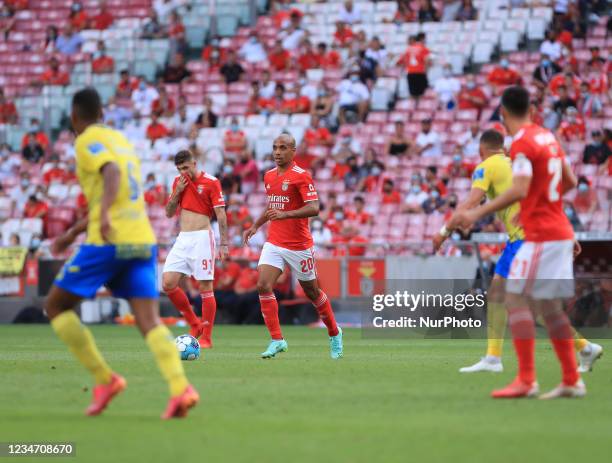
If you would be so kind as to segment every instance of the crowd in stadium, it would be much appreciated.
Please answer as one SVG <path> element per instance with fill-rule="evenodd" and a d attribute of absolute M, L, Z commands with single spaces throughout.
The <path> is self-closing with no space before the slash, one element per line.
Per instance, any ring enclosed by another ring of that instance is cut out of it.
<path fill-rule="evenodd" d="M 319 250 L 335 255 L 365 255 L 368 242 L 426 241 L 466 192 L 472 172 L 478 161 L 478 139 L 484 128 L 495 127 L 502 131 L 497 106 L 500 93 L 507 85 L 522 83 L 532 90 L 533 119 L 558 134 L 580 176 L 578 190 L 566 201 L 566 211 L 576 229 L 609 229 L 612 126 L 604 122 L 611 114 L 609 78 L 612 66 L 606 45 L 587 48 L 584 41 L 594 29 L 608 28 L 603 1 L 539 1 L 537 5 L 552 5 L 554 16 L 540 50 L 501 55 L 499 61 L 458 75 L 449 62 L 442 65 L 437 77 L 429 81 L 427 76 L 435 58 L 428 48 L 426 31 L 411 35 L 402 54 L 391 54 L 378 36 L 368 36 L 360 27 L 363 15 L 356 2 L 343 1 L 333 35 L 328 42 L 314 42 L 303 25 L 304 11 L 285 1 L 271 1 L 266 18 L 275 36 L 259 27 L 241 28 L 235 37 L 210 36 L 195 52 L 188 44 L 180 12 L 191 3 L 185 0 L 158 0 L 146 3 L 151 7 L 139 33 L 141 39 L 167 39 L 170 50 L 166 67 L 152 80 L 117 67 L 102 40 L 88 56 L 93 73 L 121 76 L 105 111 L 105 123 L 123 130 L 131 140 L 148 140 L 152 149 L 175 139 L 184 139 L 202 160 L 206 154 L 197 140 L 206 129 L 223 127 L 223 157 L 216 172 L 227 198 L 231 235 L 237 239 L 261 208 L 261 176 L 274 165 L 270 155 L 257 156 L 245 125 L 245 118 L 255 115 L 285 121 L 274 128 L 279 134 L 289 121 L 300 121 L 304 128 L 298 149 L 297 164 L 311 170 L 321 192 L 323 212 L 311 225 Z M 19 149 L 22 159 L 15 157 L 15 146 L 2 145 L 0 153 L 0 212 L 3 218 L 41 218 L 45 226 L 25 244 L 35 249 L 42 240 L 58 235 L 74 218 L 86 212 L 82 194 L 58 206 L 52 194 L 58 184 L 73 192 L 77 183 L 69 130 L 51 134 L 39 119 L 22 120 L 10 96 L 0 88 L 0 123 L 7 127 L 18 125 L 29 127 Z M 67 56 L 81 54 L 82 30 L 112 28 L 115 18 L 107 2 L 73 2 L 66 18 L 47 28 L 45 41 L 27 45 L 46 55 L 48 67 L 42 74 L 30 76 L 29 93 L 46 85 L 69 85 L 71 77 Z M 437 2 L 397 0 L 396 12 L 388 22 L 473 21 L 480 13 L 471 0 Z M 386 111 L 372 110 L 377 79 L 400 74 L 408 83 L 409 100 L 392 98 Z M 201 85 L 197 100 L 181 90 L 201 83 L 200 71 L 223 89 L 245 88 L 249 98 L 220 108 Z M 168 197 L 168 180 L 157 172 L 147 174 L 144 195 L 154 219 Z M 13 34 L 16 12 L 27 9 L 34 0 L 7 0 L 3 2 L 1 23 L 5 41 Z M 536 7 L 535 1 L 511 0 L 509 8 Z M 492 217 L 476 228 L 489 231 L 499 230 Z M 21 238 L 15 233 L 3 237 L 3 245 L 14 244 Z M 195 105 L 201 108 L 196 114 L 188 109 Z M 320 68 L 326 77 L 315 79 Z M 236 247 L 235 254 L 247 252 Z"/>

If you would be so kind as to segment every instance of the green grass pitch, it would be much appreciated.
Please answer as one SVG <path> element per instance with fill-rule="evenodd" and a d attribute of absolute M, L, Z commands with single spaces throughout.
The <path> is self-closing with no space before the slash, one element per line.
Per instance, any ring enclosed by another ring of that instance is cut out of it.
<path fill-rule="evenodd" d="M 290 351 L 270 361 L 257 357 L 267 344 L 265 327 L 216 327 L 214 350 L 205 352 L 204 359 L 184 363 L 188 375 L 201 394 L 201 402 L 186 420 L 163 422 L 158 418 L 167 402 L 167 390 L 142 339 L 134 327 L 94 326 L 93 333 L 112 367 L 128 379 L 128 388 L 100 417 L 87 418 L 82 414 L 90 398 L 91 380 L 47 326 L 1 326 L 0 363 L 1 378 L 0 441 L 71 441 L 76 443 L 77 456 L 64 461 L 103 462 L 173 462 L 177 461 L 222 462 L 418 462 L 597 462 L 610 461 L 612 418 L 612 366 L 605 356 L 585 378 L 589 394 L 581 400 L 536 401 L 494 401 L 488 397 L 489 391 L 510 381 L 516 369 L 510 342 L 506 343 L 504 374 L 459 375 L 457 369 L 477 360 L 484 350 L 484 340 L 363 340 L 359 330 L 345 329 L 345 357 L 339 361 L 329 360 L 327 337 L 323 330 L 298 327 L 284 328 Z M 558 383 L 559 373 L 553 352 L 545 340 L 538 343 L 537 363 L 541 388 L 546 391 Z M 612 353 L 612 341 L 601 342 Z"/>

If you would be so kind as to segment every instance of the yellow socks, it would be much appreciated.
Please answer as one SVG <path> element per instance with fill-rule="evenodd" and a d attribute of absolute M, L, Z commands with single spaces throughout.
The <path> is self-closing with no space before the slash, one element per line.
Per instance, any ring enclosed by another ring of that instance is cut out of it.
<path fill-rule="evenodd" d="M 572 328 L 574 335 L 574 342 L 575 350 L 578 352 L 582 351 L 589 343 L 581 334 L 574 329 Z"/>
<path fill-rule="evenodd" d="M 489 302 L 487 309 L 487 317 L 488 321 L 487 328 L 488 343 L 487 348 L 487 355 L 501 357 L 507 319 L 507 313 L 504 304 L 500 302 Z"/>
<path fill-rule="evenodd" d="M 189 384 L 187 379 L 171 334 L 166 325 L 159 325 L 148 332 L 145 339 L 157 362 L 159 369 L 169 385 L 171 396 L 181 395 Z"/>
<path fill-rule="evenodd" d="M 51 326 L 58 336 L 69 348 L 72 353 L 86 369 L 90 371 L 94 377 L 96 384 L 105 384 L 109 383 L 111 379 L 112 371 L 102 356 L 97 347 L 93 337 L 89 329 L 84 326 L 74 311 L 68 310 L 55 317 L 51 322 Z"/>

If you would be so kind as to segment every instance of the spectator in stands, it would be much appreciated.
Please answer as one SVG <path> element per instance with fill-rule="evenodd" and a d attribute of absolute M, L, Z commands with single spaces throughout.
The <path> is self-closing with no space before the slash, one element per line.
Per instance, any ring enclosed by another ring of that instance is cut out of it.
<path fill-rule="evenodd" d="M 348 171 L 343 178 L 346 190 L 351 191 L 356 191 L 359 184 L 362 179 L 362 177 L 356 156 L 349 156 L 346 160 L 346 164 L 348 167 Z"/>
<path fill-rule="evenodd" d="M 474 164 L 468 161 L 464 160 L 461 154 L 455 153 L 452 158 L 451 162 L 446 168 L 444 174 L 444 179 L 463 178 L 470 178 L 474 169 Z"/>
<path fill-rule="evenodd" d="M 22 143 L 22 155 L 24 159 L 32 163 L 38 163 L 38 161 L 44 157 L 45 151 L 43 147 L 37 140 L 34 132 L 30 132 L 24 136 L 24 139 Z"/>
<path fill-rule="evenodd" d="M 206 47 L 203 48 L 202 55 L 202 60 L 209 64 L 209 70 L 213 69 L 220 68 L 221 64 L 225 62 L 227 58 L 228 48 L 221 45 L 221 38 L 218 36 L 214 36 Z"/>
<path fill-rule="evenodd" d="M 160 206 L 164 206 L 166 202 L 166 193 L 163 186 L 157 182 L 156 178 L 154 173 L 148 173 L 144 185 L 144 199 L 148 206 L 152 206 L 156 205 Z"/>
<path fill-rule="evenodd" d="M 53 25 L 49 25 L 46 30 L 46 35 L 42 45 L 42 52 L 49 54 L 56 52 L 56 41 L 59 35 L 59 32 L 57 27 Z"/>
<path fill-rule="evenodd" d="M 388 54 L 386 49 L 380 40 L 379 36 L 374 36 L 369 43 L 367 48 L 365 52 L 365 57 L 370 59 L 377 63 L 378 66 L 383 69 L 387 67 L 387 58 Z"/>
<path fill-rule="evenodd" d="M 161 23 L 166 24 L 168 21 L 171 13 L 181 6 L 186 5 L 187 0 L 154 0 L 153 7 L 159 17 Z"/>
<path fill-rule="evenodd" d="M 336 141 L 336 143 L 332 149 L 332 154 L 337 161 L 343 161 L 351 156 L 356 157 L 360 155 L 362 148 L 359 142 L 353 137 L 353 133 L 350 127 L 342 127 L 339 132 L 339 136 Z"/>
<path fill-rule="evenodd" d="M 611 151 L 610 147 L 605 143 L 602 131 L 598 130 L 595 130 L 591 133 L 592 139 L 591 143 L 587 144 L 584 149 L 582 162 L 585 164 L 594 164 L 601 165 L 605 163 L 608 159 L 610 157 Z"/>
<path fill-rule="evenodd" d="M 236 82 L 240 80 L 241 76 L 245 72 L 243 68 L 236 60 L 236 54 L 233 50 L 229 50 L 227 60 L 220 69 L 220 73 L 224 76 L 226 84 L 230 84 Z"/>
<path fill-rule="evenodd" d="M 361 22 L 361 13 L 358 7 L 355 6 L 352 0 L 345 0 L 340 8 L 339 15 L 339 19 L 345 23 L 350 25 Z"/>
<path fill-rule="evenodd" d="M 579 112 L 582 116 L 589 117 L 598 116 L 603 110 L 603 106 L 602 101 L 598 94 L 593 94 L 588 82 L 582 82 L 580 85 L 580 97 L 578 102 L 578 106 Z"/>
<path fill-rule="evenodd" d="M 589 180 L 583 176 L 579 176 L 578 181 L 577 192 L 572 204 L 576 212 L 580 215 L 590 215 L 598 209 L 598 203 L 597 192 L 592 188 Z"/>
<path fill-rule="evenodd" d="M 217 176 L 220 181 L 223 193 L 226 197 L 236 192 L 237 192 L 238 180 L 234 174 L 234 166 L 235 162 L 233 158 L 226 156 L 224 158 L 223 165 L 220 171 Z"/>
<path fill-rule="evenodd" d="M 336 23 L 336 29 L 333 36 L 334 42 L 342 48 L 346 48 L 350 46 L 355 36 L 352 30 L 348 27 L 344 21 L 338 20 Z"/>
<path fill-rule="evenodd" d="M 255 80 L 251 82 L 251 91 L 248 102 L 247 107 L 247 115 L 255 114 L 259 114 L 260 110 L 259 105 L 259 101 L 261 98 L 260 89 L 260 85 L 259 81 Z"/>
<path fill-rule="evenodd" d="M 13 233 L 10 235 L 9 242 L 9 247 L 19 247 L 21 246 L 21 242 L 20 237 L 17 233 Z"/>
<path fill-rule="evenodd" d="M 114 17 L 108 9 L 106 0 L 101 0 L 99 4 L 99 8 L 100 10 L 98 14 L 92 18 L 91 23 L 91 28 L 99 30 L 106 30 L 112 25 L 114 21 Z"/>
<path fill-rule="evenodd" d="M 296 81 L 293 87 L 292 93 L 292 97 L 287 99 L 286 104 L 281 110 L 282 113 L 291 114 L 306 114 L 310 112 L 310 108 L 311 104 L 310 100 L 307 96 L 302 93 L 302 87 L 299 81 Z"/>
<path fill-rule="evenodd" d="M 533 83 L 537 86 L 542 88 L 546 88 L 553 77 L 554 76 L 563 70 L 544 53 L 541 57 L 540 63 L 535 69 L 533 73 Z"/>
<path fill-rule="evenodd" d="M 10 5 L 9 5 L 4 2 L 0 7 L 0 32 L 6 42 L 9 38 L 9 34 L 13 29 L 16 23 L 15 13 L 15 9 Z"/>
<path fill-rule="evenodd" d="M 268 115 L 272 113 L 279 112 L 287 107 L 287 101 L 285 97 L 285 86 L 281 83 L 277 83 L 275 87 L 275 91 L 273 97 L 269 99 L 265 98 L 259 98 L 258 106 L 260 113 L 264 115 Z"/>
<path fill-rule="evenodd" d="M 399 25 L 403 23 L 416 21 L 417 17 L 417 13 L 412 10 L 411 0 L 397 0 L 397 10 L 391 21 Z"/>
<path fill-rule="evenodd" d="M 366 86 L 360 79 L 358 68 L 352 68 L 346 78 L 340 82 L 337 89 L 338 93 L 338 104 L 339 106 L 338 117 L 340 124 L 344 124 L 348 122 L 364 122 L 369 108 L 370 92 Z"/>
<path fill-rule="evenodd" d="M 175 113 L 171 116 L 166 116 L 168 126 L 172 132 L 174 137 L 188 138 L 193 132 L 194 126 L 192 120 L 188 118 L 186 105 L 181 105 Z"/>
<path fill-rule="evenodd" d="M 543 55 L 545 55 L 555 62 L 561 58 L 561 43 L 557 39 L 557 34 L 553 29 L 549 29 L 546 33 L 546 39 L 541 43 L 539 51 Z"/>
<path fill-rule="evenodd" d="M 21 164 L 19 160 L 11 155 L 11 151 L 10 146 L 6 143 L 2 143 L 0 146 L 0 180 L 15 176 L 17 169 Z"/>
<path fill-rule="evenodd" d="M 600 47 L 596 46 L 593 46 L 589 48 L 590 53 L 590 57 L 586 64 L 590 67 L 602 68 L 606 65 L 606 60 L 602 57 L 600 51 Z"/>
<path fill-rule="evenodd" d="M 458 139 L 456 147 L 456 151 L 466 157 L 474 157 L 479 155 L 480 135 L 480 127 L 477 121 L 470 125 L 470 129 L 466 132 L 461 135 Z"/>
<path fill-rule="evenodd" d="M 265 61 L 267 57 L 265 49 L 263 45 L 259 40 L 257 32 L 254 30 L 250 32 L 248 40 L 242 45 L 238 53 L 241 59 L 249 63 L 257 63 Z"/>
<path fill-rule="evenodd" d="M 472 0 L 462 0 L 461 5 L 456 15 L 455 20 L 460 21 L 467 21 L 476 20 L 478 17 L 478 10 L 474 6 Z"/>
<path fill-rule="evenodd" d="M 297 61 L 298 66 L 301 71 L 306 71 L 310 69 L 318 68 L 320 67 L 320 63 L 318 54 L 313 51 L 312 44 L 309 40 L 304 40 L 302 47 L 302 51 Z"/>
<path fill-rule="evenodd" d="M 430 190 L 427 198 L 422 204 L 422 209 L 425 214 L 431 214 L 436 211 L 438 211 L 446 204 L 445 200 L 441 197 L 441 193 L 437 187 Z"/>
<path fill-rule="evenodd" d="M 214 112 L 212 107 L 213 105 L 211 98 L 205 95 L 203 102 L 204 107 L 202 113 L 199 114 L 195 122 L 198 129 L 204 128 L 208 128 L 217 127 L 218 117 L 216 113 Z"/>
<path fill-rule="evenodd" d="M 310 148 L 320 146 L 331 147 L 334 143 L 333 138 L 329 130 L 325 127 L 321 125 L 321 119 L 315 115 L 311 117 L 311 122 L 310 127 L 306 129 L 302 142 L 305 148 Z"/>
<path fill-rule="evenodd" d="M 559 121 L 564 116 L 568 108 L 573 107 L 574 109 L 577 105 L 577 102 L 572 98 L 568 94 L 566 85 L 560 85 L 557 90 L 558 96 L 557 100 L 553 103 L 553 109 L 557 114 Z"/>
<path fill-rule="evenodd" d="M 188 80 L 192 73 L 187 69 L 183 54 L 179 52 L 174 55 L 172 62 L 168 64 L 164 72 L 164 81 L 168 83 L 179 83 L 186 79 Z"/>
<path fill-rule="evenodd" d="M 45 151 L 49 147 L 50 143 L 49 138 L 41 127 L 40 122 L 38 118 L 31 118 L 28 130 L 28 134 L 27 132 L 22 139 L 22 149 L 29 143 L 32 137 Z"/>
<path fill-rule="evenodd" d="M 421 175 L 413 175 L 411 180 L 410 191 L 406 196 L 402 208 L 402 212 L 407 213 L 423 213 L 423 203 L 430 197 L 423 189 Z"/>
<path fill-rule="evenodd" d="M 418 12 L 418 21 L 422 23 L 425 22 L 430 22 L 439 21 L 439 14 L 433 4 L 433 0 L 420 0 Z"/>
<path fill-rule="evenodd" d="M 515 69 L 510 67 L 509 61 L 505 58 L 500 60 L 499 66 L 495 66 L 489 73 L 487 77 L 488 82 L 490 83 L 496 95 L 502 87 L 513 85 L 520 85 L 522 81 L 520 74 Z"/>
<path fill-rule="evenodd" d="M 309 102 L 314 102 L 317 98 L 317 92 L 318 92 L 317 88 L 318 82 L 311 82 L 307 77 L 307 73 L 304 71 L 299 71 L 297 82 L 301 88 L 300 93 L 301 96 L 305 96 L 311 101 Z"/>
<path fill-rule="evenodd" d="M 576 101 L 579 97 L 579 89 L 580 81 L 568 66 L 563 73 L 560 73 L 554 76 L 549 83 L 549 88 L 553 96 L 558 96 L 558 90 L 560 86 L 565 86 L 569 96 Z"/>
<path fill-rule="evenodd" d="M 147 126 L 146 133 L 146 137 L 150 140 L 152 145 L 156 140 L 172 135 L 170 129 L 163 124 L 163 123 L 159 121 L 159 116 L 154 113 L 151 116 L 151 123 Z"/>
<path fill-rule="evenodd" d="M 83 41 L 82 37 L 79 33 L 74 31 L 73 26 L 69 24 L 66 24 L 61 35 L 57 38 L 56 43 L 56 50 L 61 53 L 65 55 L 72 55 L 77 53 L 80 51 Z"/>
<path fill-rule="evenodd" d="M 114 59 L 106 54 L 106 49 L 104 41 L 100 40 L 97 43 L 97 50 L 92 55 L 92 72 L 96 74 L 101 74 L 110 73 L 114 72 Z"/>
<path fill-rule="evenodd" d="M 131 98 L 134 110 L 142 117 L 148 117 L 151 113 L 152 104 L 159 96 L 158 91 L 151 85 L 147 82 L 144 76 L 140 76 L 138 86 L 131 94 Z"/>
<path fill-rule="evenodd" d="M 474 75 L 470 74 L 465 77 L 465 83 L 461 88 L 457 96 L 457 101 L 458 109 L 462 110 L 467 109 L 474 109 L 478 110 L 477 117 L 479 121 L 482 110 L 486 108 L 488 104 L 488 97 L 481 88 L 477 87 Z"/>
<path fill-rule="evenodd" d="M 6 99 L 4 91 L 4 88 L 0 87 L 0 125 L 4 124 L 8 124 L 12 125 L 17 124 L 18 120 L 18 116 L 17 111 L 15 105 L 12 101 Z"/>
<path fill-rule="evenodd" d="M 168 96 L 167 91 L 164 84 L 158 84 L 158 98 L 153 101 L 151 107 L 151 113 L 155 114 L 159 117 L 172 117 L 174 114 L 176 106 L 174 100 Z"/>
<path fill-rule="evenodd" d="M 584 120 L 578 113 L 575 107 L 569 107 L 566 111 L 565 115 L 561 122 L 558 133 L 560 138 L 566 141 L 580 140 L 584 140 L 586 135 L 586 129 Z"/>
<path fill-rule="evenodd" d="M 317 96 L 312 105 L 311 106 L 311 116 L 316 116 L 320 118 L 322 125 L 329 128 L 334 127 L 334 122 L 332 119 L 332 112 L 334 104 L 333 98 L 330 92 L 323 82 L 321 83 L 317 90 Z"/>
<path fill-rule="evenodd" d="M 261 80 L 259 90 L 260 96 L 267 99 L 273 97 L 275 91 L 276 83 L 271 80 L 270 70 L 264 70 L 261 75 Z"/>
<path fill-rule="evenodd" d="M 10 192 L 10 198 L 14 201 L 15 205 L 15 210 L 23 210 L 26 202 L 31 195 L 35 193 L 36 188 L 33 184 L 32 186 L 29 176 L 28 172 L 21 172 L 19 182 L 17 186 L 13 188 Z"/>
<path fill-rule="evenodd" d="M 110 125 L 115 128 L 120 130 L 124 127 L 126 123 L 132 119 L 133 115 L 132 110 L 129 108 L 122 106 L 116 104 L 116 97 L 111 97 L 106 108 L 104 112 L 104 123 Z"/>
<path fill-rule="evenodd" d="M 332 49 L 328 51 L 327 48 L 327 44 L 323 42 L 319 42 L 317 46 L 317 59 L 321 68 L 326 69 L 335 68 L 339 68 L 341 65 L 341 57 L 338 51 L 332 45 Z"/>
<path fill-rule="evenodd" d="M 130 75 L 129 70 L 125 69 L 120 72 L 120 80 L 117 86 L 116 90 L 115 95 L 117 99 L 130 99 L 133 91 L 139 87 L 139 79 Z"/>
<path fill-rule="evenodd" d="M 64 183 L 68 173 L 61 167 L 60 163 L 59 156 L 55 155 L 48 160 L 52 163 L 52 167 L 43 174 L 42 178 L 44 184 L 48 186 L 53 183 Z"/>
<path fill-rule="evenodd" d="M 225 132 L 223 142 L 225 153 L 233 158 L 241 157 L 244 151 L 246 151 L 248 145 L 248 141 L 245 132 L 240 129 L 238 120 L 236 117 L 232 117 L 229 129 Z"/>
<path fill-rule="evenodd" d="M 352 208 L 347 208 L 345 211 L 345 216 L 347 220 L 353 221 L 361 225 L 369 225 L 373 223 L 373 218 L 370 214 L 365 211 L 365 202 L 363 196 L 355 196 L 353 200 L 353 204 Z"/>
<path fill-rule="evenodd" d="M 143 27 L 141 35 L 141 39 L 157 39 L 165 37 L 165 32 L 164 28 L 160 22 L 157 13 L 155 9 L 151 9 L 149 14 L 149 18 Z"/>
<path fill-rule="evenodd" d="M 173 10 L 170 14 L 170 21 L 167 28 L 167 35 L 170 40 L 170 54 L 172 55 L 173 51 L 177 51 L 184 52 L 183 48 L 185 47 L 185 28 L 182 19 L 176 10 Z"/>
<path fill-rule="evenodd" d="M 416 141 L 416 151 L 419 156 L 424 157 L 436 157 L 442 155 L 442 151 L 440 135 L 436 132 L 432 130 L 432 120 L 428 118 L 421 121 L 421 131 L 418 135 Z"/>
<path fill-rule="evenodd" d="M 288 70 L 291 64 L 291 55 L 287 50 L 283 48 L 282 41 L 277 39 L 274 45 L 268 56 L 268 60 L 270 65 L 273 70 L 278 72 Z"/>
<path fill-rule="evenodd" d="M 24 218 L 39 218 L 45 221 L 46 217 L 49 207 L 47 203 L 39 199 L 37 195 L 30 195 L 24 209 L 23 214 Z"/>
<path fill-rule="evenodd" d="M 378 192 L 382 190 L 382 186 L 385 179 L 384 174 L 384 164 L 377 160 L 369 162 L 367 160 L 361 165 L 362 181 L 358 188 L 359 191 L 368 192 Z M 368 156 L 366 151 L 366 160 Z"/>
<path fill-rule="evenodd" d="M 75 30 L 79 31 L 87 28 L 89 24 L 89 19 L 87 14 L 83 8 L 82 2 L 78 1 L 74 1 L 72 5 L 70 10 L 69 21 L 69 25 Z"/>
<path fill-rule="evenodd" d="M 259 172 L 256 162 L 252 158 L 250 153 L 245 147 L 242 151 L 239 157 L 239 161 L 234 165 L 234 176 L 239 179 L 239 189 L 240 193 L 248 195 L 256 191 L 260 181 Z"/>
<path fill-rule="evenodd" d="M 70 77 L 68 73 L 60 71 L 60 64 L 56 57 L 52 57 L 49 62 L 49 68 L 37 79 L 32 82 L 32 85 L 38 86 L 47 85 L 60 85 L 65 86 L 70 83 Z"/>
<path fill-rule="evenodd" d="M 337 247 L 334 251 L 333 256 L 343 256 L 347 255 L 353 257 L 357 257 L 365 255 L 366 249 L 367 239 L 359 234 L 359 228 L 354 226 L 344 226 L 341 231 L 341 234 L 334 237 L 332 241 L 336 244 L 343 244 L 346 246 Z"/>
<path fill-rule="evenodd" d="M 405 133 L 405 123 L 401 120 L 397 120 L 394 124 L 395 131 L 387 140 L 384 150 L 385 153 L 394 156 L 405 156 L 409 155 L 412 146 L 412 142 Z"/>
<path fill-rule="evenodd" d="M 394 182 L 390 179 L 385 179 L 382 186 L 381 201 L 382 204 L 401 204 L 401 197 L 400 192 L 396 190 L 394 186 Z"/>
<path fill-rule="evenodd" d="M 297 49 L 305 35 L 305 31 L 301 28 L 302 13 L 298 10 L 293 10 L 290 15 L 290 25 L 278 36 L 281 38 L 283 49 L 291 51 Z"/>
<path fill-rule="evenodd" d="M 446 64 L 443 69 L 443 74 L 434 83 L 433 89 L 437 96 L 441 107 L 447 109 L 451 109 L 455 108 L 457 95 L 461 88 L 460 82 L 452 73 L 452 68 L 450 64 Z"/>
<path fill-rule="evenodd" d="M 332 242 L 332 234 L 330 229 L 326 227 L 323 221 L 320 217 L 314 217 L 311 222 L 310 227 L 312 236 L 316 251 L 320 251 L 324 247 Z"/>
<path fill-rule="evenodd" d="M 447 193 L 447 187 L 445 181 L 441 180 L 438 176 L 438 171 L 437 166 L 433 165 L 429 165 L 425 171 L 425 175 L 424 184 L 428 191 L 432 191 L 435 187 L 443 198 Z"/>

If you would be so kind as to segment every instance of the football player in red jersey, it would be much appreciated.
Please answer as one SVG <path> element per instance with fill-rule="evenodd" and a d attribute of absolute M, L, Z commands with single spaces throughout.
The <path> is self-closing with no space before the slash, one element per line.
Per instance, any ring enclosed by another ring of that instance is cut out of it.
<path fill-rule="evenodd" d="M 343 356 L 342 330 L 337 326 L 331 304 L 327 296 L 318 286 L 313 243 L 307 218 L 317 216 L 319 212 L 318 196 L 309 173 L 295 164 L 296 142 L 290 134 L 282 134 L 273 141 L 273 157 L 277 166 L 264 174 L 264 183 L 269 205 L 251 228 L 244 232 L 244 241 L 247 245 L 249 240 L 263 224 L 270 221 L 267 240 L 263 248 L 258 265 L 259 276 L 257 285 L 263 318 L 272 338 L 268 348 L 261 354 L 262 358 L 272 358 L 278 353 L 287 351 L 288 346 L 282 335 L 278 315 L 278 305 L 272 289 L 287 263 L 296 276 L 306 295 L 312 302 L 327 328 L 330 339 L 330 355 L 334 360 Z"/>
<path fill-rule="evenodd" d="M 162 281 L 163 289 L 177 309 L 181 312 L 191 327 L 190 334 L 200 340 L 201 348 L 212 348 L 211 336 L 216 312 L 216 302 L 213 291 L 215 252 L 215 241 L 210 220 L 214 212 L 218 222 L 221 240 L 219 254 L 221 260 L 228 258 L 228 231 L 224 200 L 219 180 L 213 176 L 197 170 L 196 161 L 189 150 L 181 150 L 175 156 L 174 162 L 180 174 L 174 181 L 171 195 L 166 206 L 166 214 L 168 218 L 173 217 L 180 206 L 180 232 L 164 264 Z M 185 293 L 179 286 L 180 280 L 186 276 L 192 276 L 198 281 L 202 302 L 202 321 L 197 318 Z"/>
<path fill-rule="evenodd" d="M 525 232 L 525 241 L 512 262 L 506 289 L 506 306 L 509 312 L 509 322 L 518 359 L 518 376 L 511 384 L 492 393 L 493 398 L 508 398 L 531 397 L 539 393 L 535 372 L 535 329 L 534 316 L 530 307 L 543 318 L 562 370 L 562 383 L 539 398 L 580 397 L 586 395 L 586 388 L 578 373 L 574 350 L 573 330 L 562 307 L 562 299 L 572 296 L 574 292 L 573 269 L 574 232 L 563 210 L 562 195 L 576 186 L 577 181 L 556 138 L 550 131 L 532 123 L 529 116 L 529 94 L 524 87 L 514 86 L 505 90 L 502 97 L 501 114 L 506 127 L 513 138 L 510 154 L 513 161 L 513 186 L 504 193 L 474 210 L 456 212 L 452 225 L 467 227 L 482 217 L 520 200 L 520 219 Z"/>

